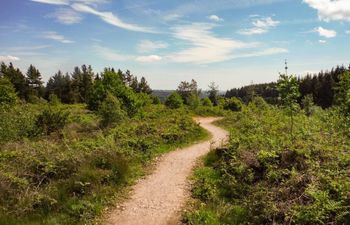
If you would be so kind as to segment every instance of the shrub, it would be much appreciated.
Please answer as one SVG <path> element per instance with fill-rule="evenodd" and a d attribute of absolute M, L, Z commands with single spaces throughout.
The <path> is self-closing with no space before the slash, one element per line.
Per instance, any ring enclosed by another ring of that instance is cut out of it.
<path fill-rule="evenodd" d="M 58 99 L 57 95 L 53 94 L 50 94 L 49 97 L 49 101 L 50 105 L 56 106 L 60 104 L 61 102 L 59 98 Z"/>
<path fill-rule="evenodd" d="M 241 111 L 243 106 L 243 103 L 238 99 L 239 98 L 233 97 L 229 99 L 226 99 L 225 103 L 224 104 L 224 109 L 226 110 L 237 111 Z"/>
<path fill-rule="evenodd" d="M 17 100 L 17 96 L 14 88 L 12 84 L 8 79 L 4 78 L 0 78 L 0 105 L 4 104 L 8 105 L 12 105 L 15 104 Z"/>
<path fill-rule="evenodd" d="M 170 108 L 173 109 L 177 109 L 182 107 L 183 105 L 183 100 L 181 96 L 176 92 L 174 92 L 170 95 L 169 95 L 165 102 L 165 105 Z"/>
<path fill-rule="evenodd" d="M 212 107 L 213 105 L 212 101 L 207 97 L 206 97 L 202 99 L 201 102 L 202 106 Z"/>
<path fill-rule="evenodd" d="M 108 93 L 106 98 L 102 103 L 98 111 L 99 115 L 102 117 L 101 124 L 102 127 L 107 127 L 119 122 L 124 118 L 125 118 L 126 114 L 121 108 L 121 105 L 119 101 L 116 97 L 109 93 Z"/>
<path fill-rule="evenodd" d="M 37 127 L 36 133 L 39 134 L 49 135 L 54 132 L 60 131 L 63 129 L 67 122 L 69 114 L 68 112 L 64 112 L 60 110 L 54 109 L 52 107 L 48 107 L 50 108 L 44 110 L 41 114 L 37 116 L 36 123 L 36 129 Z"/>

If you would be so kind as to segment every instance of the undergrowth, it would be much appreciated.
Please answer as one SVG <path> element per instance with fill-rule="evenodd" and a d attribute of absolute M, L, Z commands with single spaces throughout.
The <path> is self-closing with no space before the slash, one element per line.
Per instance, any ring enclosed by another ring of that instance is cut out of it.
<path fill-rule="evenodd" d="M 147 107 L 132 119 L 126 118 L 117 122 L 114 126 L 102 129 L 100 125 L 100 117 L 86 109 L 85 105 L 65 105 L 49 106 L 28 105 L 24 104 L 0 111 L 0 143 L 0 224 L 4 225 L 59 224 L 91 224 L 115 198 L 128 186 L 144 173 L 144 169 L 155 156 L 178 147 L 207 137 L 207 133 L 194 122 L 191 117 L 179 110 L 170 110 L 161 105 Z M 52 129 L 50 121 L 56 121 L 57 126 Z"/>
<path fill-rule="evenodd" d="M 204 160 L 204 166 L 196 170 L 193 179 L 193 186 L 192 193 L 194 200 L 191 211 L 184 214 L 184 223 L 189 224 L 302 224 L 350 224 L 350 143 L 349 134 L 343 119 L 332 109 L 325 111 L 318 108 L 311 117 L 306 116 L 301 110 L 295 116 L 294 140 L 290 140 L 288 114 L 279 108 L 266 105 L 249 104 L 243 111 L 232 114 L 217 123 L 230 131 L 230 139 L 226 147 L 212 151 Z"/>

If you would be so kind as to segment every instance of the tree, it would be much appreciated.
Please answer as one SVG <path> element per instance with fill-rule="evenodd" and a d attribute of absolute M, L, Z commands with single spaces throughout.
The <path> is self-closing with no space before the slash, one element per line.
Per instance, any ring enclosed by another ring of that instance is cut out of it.
<path fill-rule="evenodd" d="M 342 73 L 339 78 L 340 79 L 338 84 L 335 89 L 336 93 L 336 103 L 340 108 L 342 113 L 346 116 L 350 116 L 350 72 L 348 71 Z"/>
<path fill-rule="evenodd" d="M 152 89 L 151 89 L 146 80 L 145 77 L 142 77 L 138 86 L 138 92 L 141 93 L 151 94 L 152 93 Z"/>
<path fill-rule="evenodd" d="M 181 108 L 183 104 L 183 100 L 181 96 L 176 92 L 172 92 L 174 93 L 170 93 L 172 94 L 168 96 L 165 102 L 165 105 L 170 108 L 172 109 L 176 109 Z"/>
<path fill-rule="evenodd" d="M 300 95 L 299 91 L 299 87 L 297 79 L 295 76 L 290 76 L 281 74 L 279 79 L 278 82 L 277 86 L 281 100 L 282 105 L 286 108 L 291 120 L 290 130 L 291 140 L 293 140 L 294 139 L 293 134 L 294 118 L 294 114 L 297 110 L 299 105 L 298 105 L 297 101 Z"/>
<path fill-rule="evenodd" d="M 207 87 L 209 87 L 209 91 L 206 93 L 208 93 L 208 97 L 215 107 L 216 106 L 218 105 L 218 99 L 217 99 L 219 91 L 218 88 L 219 88 L 214 82 L 210 82 L 212 83 Z"/>
<path fill-rule="evenodd" d="M 50 78 L 47 84 L 46 89 L 46 96 L 47 98 L 52 94 L 56 95 L 60 100 L 61 102 L 66 103 L 74 103 L 74 94 L 72 88 L 72 82 L 70 77 L 68 73 L 64 76 L 61 71 L 58 71 L 54 76 Z"/>
<path fill-rule="evenodd" d="M 102 103 L 98 111 L 98 112 L 102 118 L 101 122 L 101 126 L 104 127 L 108 127 L 113 125 L 121 121 L 126 116 L 126 112 L 121 109 L 121 104 L 120 102 L 115 96 L 108 92 L 106 97 Z"/>
<path fill-rule="evenodd" d="M 16 92 L 21 99 L 25 99 L 26 98 L 27 86 L 26 80 L 24 75 L 23 74 L 18 68 L 16 70 L 11 62 L 8 67 L 3 62 L 1 65 L 1 72 L 2 76 L 7 78 L 13 85 L 16 91 Z"/>
<path fill-rule="evenodd" d="M 142 100 L 138 96 L 131 88 L 126 86 L 123 82 L 122 78 L 112 69 L 106 68 L 102 74 L 100 80 L 96 80 L 91 91 L 87 102 L 89 109 L 97 111 L 102 103 L 107 96 L 107 92 L 113 95 L 119 100 L 121 104 L 123 109 L 127 112 L 129 116 L 133 116 L 140 111 L 143 104 Z"/>
<path fill-rule="evenodd" d="M 192 95 L 198 96 L 200 95 L 200 91 L 198 90 L 198 86 L 196 81 L 193 79 L 192 78 L 191 82 L 183 81 L 180 83 L 177 89 L 178 94 L 181 96 L 185 104 L 189 105 L 190 98 L 193 98 Z"/>
<path fill-rule="evenodd" d="M 5 77 L 0 77 L 0 105 L 4 105 L 4 104 L 8 105 L 12 105 L 16 103 L 17 99 L 17 95 L 16 94 L 15 89 L 10 81 Z"/>
<path fill-rule="evenodd" d="M 72 87 L 74 95 L 75 101 L 84 103 L 86 102 L 90 92 L 93 85 L 94 78 L 94 74 L 91 66 L 82 65 L 80 70 L 80 68 L 79 67 L 75 67 L 73 72 L 72 75 Z"/>
<path fill-rule="evenodd" d="M 27 96 L 29 97 L 30 96 L 42 97 L 43 95 L 43 84 L 41 74 L 37 68 L 32 65 L 30 65 L 27 71 L 26 75 L 26 79 L 28 86 Z"/>

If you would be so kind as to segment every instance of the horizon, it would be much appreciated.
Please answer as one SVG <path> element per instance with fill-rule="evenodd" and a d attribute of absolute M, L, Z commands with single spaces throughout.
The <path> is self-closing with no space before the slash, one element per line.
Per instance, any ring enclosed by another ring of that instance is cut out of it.
<path fill-rule="evenodd" d="M 109 0 L 16 0 L 4 2 L 0 10 L 0 61 L 11 62 L 25 73 L 31 63 L 40 70 L 45 82 L 59 70 L 72 73 L 74 66 L 91 65 L 95 72 L 99 73 L 106 67 L 130 71 L 136 76 L 140 77 L 144 76 L 154 90 L 174 90 L 181 81 L 195 79 L 204 91 L 212 81 L 223 91 L 251 84 L 264 83 L 277 81 L 280 72 L 284 72 L 284 60 L 288 59 L 289 73 L 299 76 L 331 69 L 339 65 L 348 66 L 350 61 L 348 54 L 350 47 L 349 43 L 350 31 L 350 2 L 345 0 L 332 1 L 328 0 L 254 0 L 243 3 L 237 0 L 201 1 L 200 5 L 193 0 L 189 1 L 164 2 L 159 0 L 135 1 L 125 0 L 116 2 Z"/>

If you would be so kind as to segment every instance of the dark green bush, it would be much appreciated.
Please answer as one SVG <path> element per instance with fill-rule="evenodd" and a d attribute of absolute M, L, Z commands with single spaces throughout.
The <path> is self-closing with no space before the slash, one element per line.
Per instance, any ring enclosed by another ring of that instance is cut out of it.
<path fill-rule="evenodd" d="M 224 107 L 225 110 L 237 111 L 241 111 L 243 106 L 243 103 L 237 98 L 233 97 L 229 99 L 226 99 L 226 100 L 223 107 Z"/>
<path fill-rule="evenodd" d="M 14 88 L 12 84 L 8 79 L 1 77 L 0 78 L 0 106 L 4 104 L 9 105 L 13 105 L 15 104 L 17 100 L 17 96 Z"/>
<path fill-rule="evenodd" d="M 61 110 L 54 109 L 50 107 L 49 108 L 44 110 L 41 114 L 37 116 L 36 123 L 36 133 L 40 134 L 49 135 L 54 132 L 57 132 L 62 130 L 66 124 L 68 119 L 69 113 Z"/>
<path fill-rule="evenodd" d="M 108 92 L 107 96 L 102 103 L 98 111 L 99 115 L 102 117 L 101 121 L 101 125 L 102 127 L 106 127 L 111 126 L 122 121 L 126 116 L 126 112 L 121 109 L 121 105 L 118 99 L 111 94 L 109 93 Z"/>
<path fill-rule="evenodd" d="M 176 92 L 173 92 L 172 94 L 168 96 L 165 102 L 165 105 L 170 108 L 173 109 L 177 109 L 182 107 L 183 105 L 183 100 L 181 96 Z"/>

